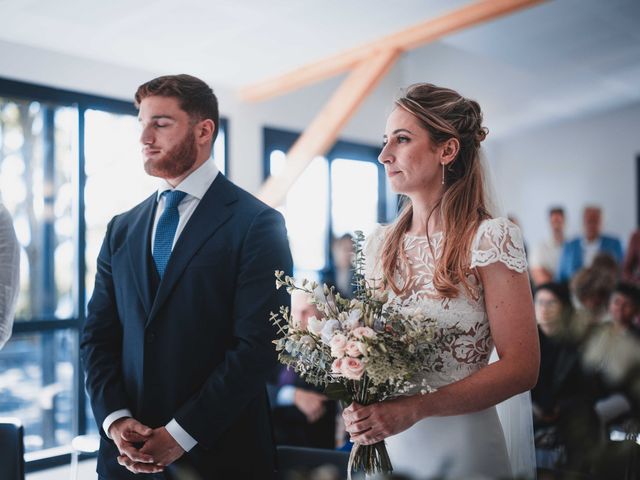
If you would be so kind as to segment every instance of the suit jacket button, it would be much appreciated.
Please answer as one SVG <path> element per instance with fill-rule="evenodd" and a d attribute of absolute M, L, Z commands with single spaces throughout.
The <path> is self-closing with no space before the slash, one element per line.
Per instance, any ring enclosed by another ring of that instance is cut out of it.
<path fill-rule="evenodd" d="M 155 339 L 155 333 L 153 332 L 148 332 L 146 336 L 147 343 L 153 343 L 153 342 Z"/>

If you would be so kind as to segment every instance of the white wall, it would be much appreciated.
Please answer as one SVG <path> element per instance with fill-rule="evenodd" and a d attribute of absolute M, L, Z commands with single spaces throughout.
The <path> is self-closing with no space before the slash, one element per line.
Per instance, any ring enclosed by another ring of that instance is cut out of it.
<path fill-rule="evenodd" d="M 17 44 L 0 40 L 0 77 L 29 82 L 41 85 L 133 101 L 133 95 L 137 86 L 147 80 L 158 75 L 142 70 L 129 69 L 91 60 Z"/>
<path fill-rule="evenodd" d="M 298 130 L 306 127 L 343 79 L 336 78 L 266 102 L 250 104 L 239 101 L 235 91 L 215 84 L 211 85 L 219 99 L 221 115 L 229 119 L 230 140 L 229 149 L 231 179 L 247 190 L 256 193 L 262 181 L 263 158 L 262 127 L 267 126 Z M 182 72 L 151 72 L 125 68 L 68 55 L 0 41 L 0 76 L 54 87 L 107 96 L 130 102 L 138 85 L 158 75 Z M 390 72 L 365 102 L 344 129 L 341 138 L 376 145 L 380 144 L 386 115 L 396 93 L 401 85 L 401 67 Z"/>
<path fill-rule="evenodd" d="M 568 213 L 568 235 L 573 236 L 581 232 L 582 208 L 588 204 L 600 205 L 604 212 L 604 231 L 619 236 L 625 245 L 636 223 L 636 158 L 640 153 L 640 104 L 558 124 L 531 129 L 492 143 L 490 147 L 490 163 L 496 179 L 496 186 L 506 210 L 516 215 L 520 221 L 527 241 L 531 247 L 548 235 L 547 220 L 547 209 L 552 205 L 563 205 Z"/>

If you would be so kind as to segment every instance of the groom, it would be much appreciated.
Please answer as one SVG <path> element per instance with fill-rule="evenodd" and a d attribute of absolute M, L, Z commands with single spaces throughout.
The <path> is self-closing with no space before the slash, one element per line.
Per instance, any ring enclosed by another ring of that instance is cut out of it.
<path fill-rule="evenodd" d="M 95 287 L 80 342 L 91 405 L 102 435 L 97 468 L 100 479 L 161 478 L 216 478 L 269 479 L 274 475 L 274 453 L 264 380 L 275 366 L 274 331 L 269 322 L 269 314 L 290 301 L 286 293 L 275 289 L 274 270 L 292 271 L 292 263 L 282 216 L 226 179 L 217 170 L 210 155 L 219 125 L 217 98 L 203 81 L 188 75 L 158 77 L 140 86 L 135 96 L 139 116 L 145 172 L 162 180 L 157 192 L 127 212 L 111 219 L 98 259 Z"/>

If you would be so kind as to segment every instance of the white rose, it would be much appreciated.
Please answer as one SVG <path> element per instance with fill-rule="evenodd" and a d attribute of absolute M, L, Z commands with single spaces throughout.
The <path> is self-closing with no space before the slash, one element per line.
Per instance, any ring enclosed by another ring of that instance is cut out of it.
<path fill-rule="evenodd" d="M 317 319 L 314 315 L 308 319 L 307 328 L 309 332 L 319 337 L 326 322 L 324 319 Z"/>
<path fill-rule="evenodd" d="M 346 327 L 348 330 L 352 330 L 360 326 L 360 320 L 362 317 L 362 311 L 359 309 L 355 309 L 350 311 L 347 318 L 345 322 Z"/>
<path fill-rule="evenodd" d="M 336 331 L 340 330 L 340 322 L 335 319 L 328 319 L 325 324 L 321 332 L 321 339 L 325 344 L 329 344 L 333 336 Z"/>

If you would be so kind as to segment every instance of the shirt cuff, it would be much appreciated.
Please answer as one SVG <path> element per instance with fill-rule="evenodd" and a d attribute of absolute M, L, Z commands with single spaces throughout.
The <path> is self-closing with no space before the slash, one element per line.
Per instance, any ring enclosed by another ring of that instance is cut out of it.
<path fill-rule="evenodd" d="M 198 442 L 192 437 L 179 425 L 175 419 L 172 419 L 165 427 L 167 431 L 180 446 L 184 450 L 187 452 L 191 450 Z"/>
<path fill-rule="evenodd" d="M 132 417 L 132 413 L 127 409 L 122 409 L 114 412 L 107 416 L 102 425 L 102 427 L 106 435 L 110 439 L 112 439 L 109 433 L 109 429 L 112 424 L 117 420 L 121 418 L 128 417 Z"/>
<path fill-rule="evenodd" d="M 295 392 L 296 387 L 289 385 L 285 385 L 280 388 L 277 395 L 276 402 L 278 406 L 291 406 L 294 404 Z"/>

